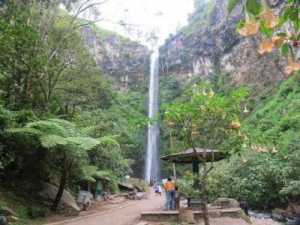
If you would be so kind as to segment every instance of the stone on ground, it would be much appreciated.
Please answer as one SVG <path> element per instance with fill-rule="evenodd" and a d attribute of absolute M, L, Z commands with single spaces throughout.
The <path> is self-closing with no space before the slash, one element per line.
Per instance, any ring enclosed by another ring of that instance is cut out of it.
<path fill-rule="evenodd" d="M 59 204 L 68 210 L 69 214 L 78 214 L 80 210 L 79 206 L 78 206 L 74 197 L 71 193 L 66 190 L 64 190 L 63 195 Z M 47 201 L 51 201 L 52 202 L 55 198 L 59 188 L 49 183 L 45 183 L 43 189 L 39 194 L 41 197 Z"/>
<path fill-rule="evenodd" d="M 239 207 L 239 202 L 237 200 L 230 198 L 218 198 L 212 205 L 212 206 L 219 207 L 223 209 L 224 208 L 239 208 L 240 206 Z"/>

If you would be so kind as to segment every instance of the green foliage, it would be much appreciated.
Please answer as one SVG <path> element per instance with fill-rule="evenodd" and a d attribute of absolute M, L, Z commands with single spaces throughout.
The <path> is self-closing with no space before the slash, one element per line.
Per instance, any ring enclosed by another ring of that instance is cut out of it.
<path fill-rule="evenodd" d="M 197 198 L 201 197 L 201 194 L 199 190 L 197 189 L 195 189 L 194 180 L 197 178 L 190 172 L 186 172 L 183 177 L 177 180 L 176 183 L 178 186 L 178 190 L 180 191 L 181 195 L 186 197 L 189 198 Z"/>
<path fill-rule="evenodd" d="M 271 143 L 282 153 L 290 153 L 289 149 L 292 147 L 291 144 L 296 142 L 299 137 L 298 132 L 300 127 L 298 122 L 300 105 L 299 98 L 299 75 L 297 75 L 284 82 L 279 88 L 276 94 L 268 98 L 263 102 L 257 106 L 255 110 L 245 122 L 245 130 L 249 131 L 253 139 L 257 142 L 263 144 Z"/>
<path fill-rule="evenodd" d="M 267 152 L 258 152 L 253 149 L 247 148 L 240 156 L 232 157 L 229 162 L 220 163 L 212 172 L 209 182 L 210 198 L 214 199 L 218 197 L 224 196 L 247 200 L 252 207 L 261 209 L 265 209 L 279 207 L 287 203 L 288 200 L 295 200 L 299 199 L 298 185 L 299 183 L 299 151 L 300 147 L 299 136 L 300 127 L 298 122 L 299 120 L 299 75 L 295 75 L 286 81 L 282 82 L 281 85 L 274 90 L 265 93 L 266 97 L 261 97 L 261 100 L 256 103 L 256 106 L 250 116 L 243 121 L 242 131 L 247 134 L 252 145 L 258 144 L 274 150 Z"/>
<path fill-rule="evenodd" d="M 229 162 L 221 162 L 210 175 L 209 184 L 210 197 L 212 201 L 218 197 L 229 197 L 241 200 L 246 200 L 252 208 L 261 209 L 267 209 L 277 207 L 281 205 L 285 202 L 285 197 L 278 194 L 286 182 L 286 179 L 289 173 L 287 167 L 287 162 L 275 157 L 270 153 L 257 153 L 249 151 L 242 154 L 241 158 L 239 156 L 231 158 Z"/>
<path fill-rule="evenodd" d="M 75 190 L 77 185 L 82 181 L 94 182 L 96 178 L 106 180 L 105 186 L 112 192 L 118 191 L 118 182 L 135 169 L 139 175 L 143 161 L 144 138 L 145 126 L 149 123 L 145 117 L 146 87 L 136 87 L 125 93 L 117 92 L 115 79 L 101 73 L 97 64 L 87 49 L 81 34 L 81 28 L 88 22 L 69 15 L 59 9 L 59 1 L 7 1 L 6 6 L 0 10 L 0 120 L 0 180 L 9 188 L 22 187 L 21 194 L 30 199 L 37 199 L 35 195 L 39 192 L 43 182 L 49 182 Z M 98 41 L 113 41 L 117 48 L 136 47 L 140 45 L 125 38 L 92 25 L 88 24 L 97 34 Z M 70 9 L 76 6 L 74 0 L 61 2 Z M 131 53 L 126 51 L 122 57 L 132 57 Z"/>
<path fill-rule="evenodd" d="M 182 140 L 187 142 L 185 143 L 190 146 L 192 140 L 194 146 L 200 146 L 205 148 L 225 150 L 228 151 L 233 152 L 241 150 L 242 141 L 236 130 L 227 128 L 234 121 L 238 121 L 241 113 L 241 104 L 247 95 L 247 90 L 241 89 L 234 91 L 229 96 L 224 96 L 213 92 L 210 86 L 203 84 L 198 86 L 194 84 L 193 88 L 188 91 L 186 96 L 182 100 L 170 105 L 165 112 L 165 118 L 167 122 L 175 124 L 172 127 L 173 131 L 177 138 L 183 138 Z M 189 141 L 184 139 L 186 137 L 190 139 Z"/>
<path fill-rule="evenodd" d="M 293 199 L 294 201 L 296 197 L 298 199 L 299 199 L 300 193 L 300 182 L 299 180 L 297 181 L 292 181 L 280 191 L 280 195 L 281 194 L 285 196 L 288 196 L 292 198 L 295 198 Z"/>
<path fill-rule="evenodd" d="M 99 153 L 103 154 L 99 159 L 99 164 L 101 164 L 104 170 L 107 165 L 109 169 L 113 165 L 115 165 L 113 171 L 120 175 L 128 172 L 128 169 L 118 169 L 118 167 L 122 168 L 127 167 L 128 163 L 132 165 L 132 168 L 138 173 L 135 175 L 142 175 L 141 166 L 144 161 L 144 136 L 145 128 L 147 125 L 148 120 L 145 116 L 144 107 L 145 109 L 145 97 L 136 92 L 130 92 L 127 94 L 117 95 L 113 104 L 110 108 L 103 110 L 86 111 L 79 114 L 75 115 L 74 120 L 80 126 L 84 127 L 84 132 L 96 138 L 106 136 L 106 140 L 99 146 L 104 148 L 111 141 L 111 150 L 108 149 Z M 131 159 L 130 162 L 118 158 L 119 152 L 125 159 Z M 102 158 L 105 163 L 101 163 Z M 119 143 L 114 143 L 116 141 Z"/>

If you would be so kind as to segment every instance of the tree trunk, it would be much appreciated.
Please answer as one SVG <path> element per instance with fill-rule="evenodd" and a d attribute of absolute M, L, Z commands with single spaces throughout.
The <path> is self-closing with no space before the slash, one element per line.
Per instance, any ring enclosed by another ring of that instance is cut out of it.
<path fill-rule="evenodd" d="M 203 175 L 202 184 L 200 188 L 202 188 L 202 192 L 203 196 L 202 201 L 202 207 L 204 223 L 206 225 L 210 225 L 208 209 L 207 205 L 208 203 L 207 183 L 207 173 L 208 173 L 207 169 L 206 160 L 204 160 L 203 165 Z"/>
<path fill-rule="evenodd" d="M 65 187 L 67 182 L 68 176 L 68 172 L 69 172 L 66 168 L 65 166 L 65 168 L 62 172 L 62 174 L 60 180 L 59 188 L 57 194 L 53 203 L 51 207 L 52 212 L 53 211 L 56 211 L 60 202 L 61 198 L 62 198 Z"/>

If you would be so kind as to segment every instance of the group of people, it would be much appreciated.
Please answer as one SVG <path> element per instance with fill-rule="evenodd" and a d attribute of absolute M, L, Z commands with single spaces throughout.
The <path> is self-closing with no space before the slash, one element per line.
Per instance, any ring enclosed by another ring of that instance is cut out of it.
<path fill-rule="evenodd" d="M 173 178 L 168 178 L 164 183 L 163 181 L 163 185 L 162 185 L 165 192 L 166 199 L 165 204 L 165 210 L 175 210 L 177 207 L 178 193 L 178 189 L 175 183 L 172 179 Z M 162 191 L 161 187 L 159 183 L 155 183 L 154 185 L 154 189 L 155 193 L 161 195 Z"/>

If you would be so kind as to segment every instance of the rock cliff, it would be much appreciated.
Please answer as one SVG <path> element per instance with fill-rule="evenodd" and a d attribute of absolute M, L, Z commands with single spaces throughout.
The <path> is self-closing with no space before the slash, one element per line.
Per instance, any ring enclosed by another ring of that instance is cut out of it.
<path fill-rule="evenodd" d="M 117 34 L 100 28 L 95 26 L 86 26 L 81 29 L 81 31 L 84 41 L 87 46 L 89 51 L 94 58 L 99 68 L 104 74 L 109 75 L 116 79 L 119 84 L 119 88 L 126 91 L 129 87 L 138 85 L 138 83 L 143 81 L 147 78 L 149 71 L 150 52 L 148 48 L 136 42 L 130 40 Z"/>
<path fill-rule="evenodd" d="M 257 51 L 259 37 L 246 38 L 240 37 L 236 31 L 236 27 L 238 23 L 243 17 L 242 7 L 240 6 L 234 9 L 234 11 L 228 16 L 227 8 L 228 0 L 212 0 L 205 3 L 198 3 L 198 6 L 190 17 L 188 25 L 182 29 L 174 36 L 170 37 L 160 49 L 160 60 L 161 64 L 160 69 L 162 75 L 173 75 L 180 79 L 187 79 L 194 76 L 199 76 L 204 79 L 212 78 L 215 75 L 228 77 L 232 84 L 241 85 L 246 84 L 262 88 L 267 85 L 275 83 L 283 78 L 283 63 L 281 58 L 277 52 L 262 56 Z M 270 0 L 270 4 L 276 7 L 283 2 L 279 0 Z"/>

